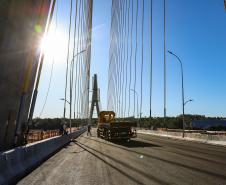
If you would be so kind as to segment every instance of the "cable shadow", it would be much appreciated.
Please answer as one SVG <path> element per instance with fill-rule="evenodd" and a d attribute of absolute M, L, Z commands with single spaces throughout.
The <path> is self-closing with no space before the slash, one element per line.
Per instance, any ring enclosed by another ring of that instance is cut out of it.
<path fill-rule="evenodd" d="M 84 150 L 71 152 L 73 154 L 77 153 L 81 153 L 87 150 L 82 149 Z"/>
<path fill-rule="evenodd" d="M 162 185 L 170 185 L 170 184 L 159 179 L 151 175 L 137 169 L 132 166 L 131 166 L 124 162 L 114 158 L 112 156 L 108 155 L 96 150 L 96 149 L 90 147 L 75 140 L 74 143 L 76 144 L 94 156 L 105 163 L 125 176 L 133 181 L 138 184 L 143 184 L 141 185 L 145 184 L 141 182 L 137 179 L 133 177 L 128 173 L 130 172 L 126 172 L 118 168 L 107 161 L 93 152 L 91 152 L 94 151 L 102 156 L 104 156 L 110 159 L 115 162 L 120 164 L 128 168 L 129 169 L 134 171 L 144 176 L 150 180 L 154 181 Z M 89 150 L 93 150 L 91 151 Z"/>
<path fill-rule="evenodd" d="M 113 143 L 117 145 L 119 145 L 129 148 L 137 148 L 142 147 L 140 148 L 149 147 L 161 147 L 161 146 L 145 142 L 137 140 L 130 140 L 129 142 L 123 141 L 110 141 Z"/>
<path fill-rule="evenodd" d="M 220 178 L 226 180 L 226 175 L 218 174 L 214 172 L 208 171 L 204 169 L 201 169 L 196 167 L 188 166 L 184 164 L 179 163 L 179 162 L 167 160 L 159 157 L 148 154 L 141 152 L 137 152 L 133 150 L 129 150 L 128 148 L 118 145 L 115 145 L 107 143 L 92 139 L 89 140 L 92 140 L 100 143 L 104 143 L 103 144 L 115 147 L 131 152 L 136 154 L 145 156 L 149 158 L 155 159 L 169 164 L 185 168 L 191 170 L 195 171 L 212 176 Z M 84 137 L 85 139 L 90 139 L 88 138 Z M 88 147 L 87 145 L 84 146 Z"/>
<path fill-rule="evenodd" d="M 63 148 L 67 149 L 68 148 L 72 146 L 74 145 L 72 145 L 69 143 L 70 144 L 66 144 Z"/>
<path fill-rule="evenodd" d="M 107 141 L 105 142 L 91 138 L 90 137 L 80 136 L 81 137 L 101 143 L 111 146 L 112 146 L 124 149 L 124 147 L 131 148 L 137 148 L 141 147 L 139 148 L 150 147 L 162 147 L 162 146 L 150 143 L 137 140 L 130 140 L 129 142 L 125 141 L 116 141 L 118 140 L 112 141 L 107 142 L 109 141 Z"/>
<path fill-rule="evenodd" d="M 212 163 L 216 163 L 222 165 L 222 164 L 226 165 L 226 163 L 222 160 L 217 161 L 215 160 L 204 157 L 199 157 L 199 156 L 187 153 L 186 151 L 188 151 L 196 154 L 197 152 L 197 150 L 193 150 L 188 147 L 184 146 L 180 143 L 176 144 L 172 144 L 171 142 L 168 142 L 168 145 L 172 147 L 171 148 L 178 150 L 182 150 L 184 152 L 178 151 L 166 151 L 162 149 L 158 149 L 169 153 L 171 153 L 187 157 L 194 159 L 194 158 L 200 160 L 204 161 L 207 162 L 205 161 Z M 153 141 L 155 142 L 159 142 L 160 138 L 159 140 L 153 140 L 154 137 L 153 136 L 152 140 L 143 138 L 142 137 L 140 138 L 149 142 Z M 204 152 L 200 152 L 200 151 L 197 153 L 208 154 L 208 156 L 212 156 L 212 154 Z M 162 142 L 166 142 L 166 140 L 161 139 Z M 213 155 L 217 157 L 215 158 L 219 158 L 218 155 Z M 184 147 L 181 147 L 182 146 Z"/>
<path fill-rule="evenodd" d="M 188 154 L 184 152 L 166 151 L 164 150 L 159 148 L 158 150 L 160 150 L 164 152 L 171 153 L 187 157 L 195 159 L 193 158 L 195 158 L 199 160 L 210 162 L 212 163 L 225 164 L 224 161 L 219 162 L 217 161 L 205 158 L 196 156 L 194 155 Z M 125 148 L 119 146 L 124 146 L 128 148 L 134 148 L 132 147 L 125 146 L 130 143 L 124 143 L 126 145 L 122 145 L 124 144 L 122 143 L 117 145 L 117 142 L 113 143 L 115 142 L 104 142 L 97 140 L 89 138 L 82 136 L 80 137 L 84 137 L 86 139 L 92 140 L 96 142 L 102 143 L 110 146 L 121 148 L 121 149 L 126 150 Z M 148 143 L 152 146 L 149 146 L 150 147 L 162 147 L 162 146 Z M 135 151 L 127 150 L 128 151 L 135 153 L 139 154 Z M 148 147 L 147 145 L 143 147 Z M 130 141 L 134 141 L 136 140 L 132 140 Z M 147 142 L 142 142 L 145 143 Z M 109 144 L 112 143 L 114 144 Z"/>

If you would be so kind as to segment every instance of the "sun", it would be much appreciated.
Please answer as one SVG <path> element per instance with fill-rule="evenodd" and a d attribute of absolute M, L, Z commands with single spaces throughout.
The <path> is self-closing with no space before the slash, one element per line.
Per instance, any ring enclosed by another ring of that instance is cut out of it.
<path fill-rule="evenodd" d="M 58 31 L 58 32 L 50 30 L 47 35 L 42 38 L 40 46 L 44 53 L 45 57 L 52 57 L 56 58 L 61 59 L 65 56 L 67 44 L 67 39 L 66 35 L 61 32 Z"/>

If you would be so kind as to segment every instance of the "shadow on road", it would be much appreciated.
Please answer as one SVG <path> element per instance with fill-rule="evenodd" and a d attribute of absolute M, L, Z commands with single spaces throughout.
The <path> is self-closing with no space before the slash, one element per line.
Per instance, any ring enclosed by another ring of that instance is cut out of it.
<path fill-rule="evenodd" d="M 82 151 L 78 151 L 70 152 L 74 154 L 77 153 L 81 153 L 85 151 L 86 150 L 80 150 Z"/>
<path fill-rule="evenodd" d="M 192 166 L 192 163 L 191 165 L 187 165 L 179 162 L 166 159 L 160 157 L 145 153 L 141 151 L 138 152 L 130 149 L 121 145 L 116 145 L 112 143 L 108 142 L 103 142 L 98 140 L 85 137 L 81 136 L 82 137 L 86 139 L 88 139 L 92 140 L 96 142 L 103 143 L 103 144 L 115 147 L 117 147 L 124 150 L 141 155 L 154 159 L 176 166 L 185 168 L 194 171 L 205 174 L 212 176 L 216 178 L 220 178 L 221 179 L 226 180 L 226 175 L 224 174 L 219 174 L 215 172 L 210 169 L 205 169 L 198 167 Z M 84 146 L 89 147 L 88 145 L 84 145 L 83 143 Z M 94 150 L 93 147 L 92 149 Z"/>
<path fill-rule="evenodd" d="M 109 141 L 109 142 L 105 140 L 94 139 L 94 138 L 83 136 L 79 136 L 82 137 L 86 139 L 92 140 L 96 142 L 102 143 L 108 145 L 116 147 L 116 145 L 120 146 L 118 145 L 123 146 L 129 148 L 134 148 L 143 147 L 141 148 L 148 147 L 162 147 L 159 145 L 157 145 L 150 143 L 137 140 L 133 140 L 133 139 L 128 142 L 126 141 Z"/>
<path fill-rule="evenodd" d="M 73 142 L 77 145 L 91 154 L 100 160 L 114 169 L 134 182 L 142 185 L 144 184 L 135 177 L 131 176 L 131 175 L 128 170 L 124 170 L 119 168 L 117 165 L 113 165 L 108 159 L 108 161 L 103 158 L 106 157 L 111 160 L 118 164 L 122 165 L 127 168 L 136 172 L 154 182 L 163 185 L 171 185 L 159 178 L 135 168 L 135 167 L 124 162 L 108 154 L 106 154 L 87 145 L 78 141 L 74 140 Z"/>
<path fill-rule="evenodd" d="M 125 141 L 113 141 L 111 142 L 117 145 L 119 145 L 130 148 L 145 147 L 161 147 L 161 146 L 145 142 L 137 140 L 130 140 L 129 142 Z"/>

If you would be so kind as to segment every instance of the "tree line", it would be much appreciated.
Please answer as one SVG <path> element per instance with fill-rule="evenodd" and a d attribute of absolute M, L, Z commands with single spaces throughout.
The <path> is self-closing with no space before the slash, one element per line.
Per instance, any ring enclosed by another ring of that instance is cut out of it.
<path fill-rule="evenodd" d="M 147 117 L 137 118 L 129 117 L 131 118 L 116 118 L 116 121 L 131 121 L 136 122 L 138 127 L 140 127 L 150 129 L 166 128 L 169 129 L 182 129 L 183 127 L 183 119 L 182 115 L 180 115 L 176 117 L 167 117 L 166 116 L 165 121 L 163 117 L 155 117 L 151 118 Z M 28 127 L 31 129 L 53 130 L 60 129 L 61 125 L 65 123 L 69 126 L 69 119 L 65 118 L 66 119 L 60 118 L 36 118 L 32 120 L 32 124 Z M 191 122 L 194 120 L 226 120 L 226 118 L 220 117 L 207 117 L 203 115 L 194 115 L 186 114 L 185 117 L 185 125 L 187 129 L 193 129 L 191 126 Z M 88 123 L 88 119 L 72 119 L 71 122 L 72 127 L 79 127 L 87 124 Z M 209 130 L 226 130 L 226 126 L 222 126 L 218 125 L 220 126 L 214 126 L 209 128 Z M 92 121 L 92 125 L 95 126 L 97 125 L 98 119 L 93 117 Z M 197 129 L 199 128 L 194 128 Z"/>

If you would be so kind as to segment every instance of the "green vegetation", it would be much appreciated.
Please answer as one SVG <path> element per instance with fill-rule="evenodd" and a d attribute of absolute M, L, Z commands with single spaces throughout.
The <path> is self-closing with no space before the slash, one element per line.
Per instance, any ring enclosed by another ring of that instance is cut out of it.
<path fill-rule="evenodd" d="M 41 118 L 36 118 L 32 120 L 32 124 L 30 125 L 29 126 L 30 129 L 35 129 L 50 130 L 54 130 L 59 129 L 64 122 L 66 122 L 66 123 L 69 128 L 69 119 L 55 118 L 51 119 L 49 118 L 39 119 Z M 87 121 L 88 120 L 82 119 L 72 119 L 72 127 L 76 127 L 84 125 Z"/>
<path fill-rule="evenodd" d="M 226 131 L 226 126 L 219 125 L 217 126 L 213 126 L 208 129 L 211 131 Z"/>
<path fill-rule="evenodd" d="M 154 117 L 150 119 L 148 117 L 144 117 L 140 119 L 134 118 L 133 117 L 127 118 L 116 118 L 116 120 L 121 121 L 136 121 L 138 127 L 146 128 L 151 129 L 163 128 L 174 129 L 182 129 L 183 127 L 183 122 L 182 115 L 180 115 L 176 117 L 166 117 L 165 124 L 164 123 L 164 118 L 162 117 Z M 65 122 L 67 123 L 67 126 L 69 126 L 69 119 L 55 118 L 52 119 L 48 118 L 42 119 L 38 118 L 34 118 L 32 122 L 32 125 L 30 125 L 30 129 L 34 129 L 51 130 L 59 129 L 61 124 Z M 185 117 L 185 122 L 187 126 L 185 127 L 190 128 L 190 123 L 194 120 L 225 120 L 225 118 L 217 117 L 206 117 L 202 115 L 190 115 L 186 114 Z M 81 126 L 87 124 L 88 120 L 86 119 L 72 119 L 72 127 L 76 127 Z M 222 126 L 218 126 L 209 127 L 211 128 L 208 130 L 214 130 L 221 131 L 226 130 L 226 126 Z M 92 119 L 92 124 L 94 127 L 97 123 L 97 118 L 93 118 L 95 119 Z"/>

